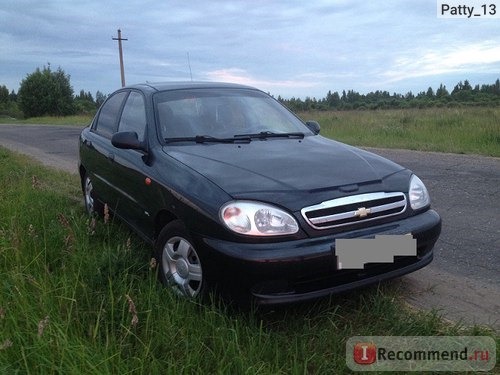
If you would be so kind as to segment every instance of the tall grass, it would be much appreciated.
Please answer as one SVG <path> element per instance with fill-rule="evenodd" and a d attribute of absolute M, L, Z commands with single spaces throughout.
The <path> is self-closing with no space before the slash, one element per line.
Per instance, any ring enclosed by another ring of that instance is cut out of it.
<path fill-rule="evenodd" d="M 52 116 L 34 117 L 26 119 L 14 119 L 7 117 L 0 117 L 0 124 L 26 124 L 49 125 L 83 126 L 89 125 L 92 120 L 93 116 L 89 115 L 73 115 L 71 116 Z"/>
<path fill-rule="evenodd" d="M 469 153 L 500 157 L 500 107 L 475 107 L 437 108 L 417 109 L 385 110 L 327 111 L 301 112 L 299 116 L 305 120 L 317 120 L 322 127 L 321 134 L 327 137 L 357 146 L 364 146 L 458 153 Z M 91 122 L 92 116 L 80 116 L 32 118 L 24 120 L 16 120 L 0 118 L 0 123 L 64 125 L 86 126 Z"/>
<path fill-rule="evenodd" d="M 407 109 L 401 110 L 349 111 L 307 112 L 299 113 L 304 120 L 315 119 L 321 124 L 321 134 L 352 145 L 390 148 L 459 153 L 472 153 L 500 157 L 500 107 L 465 107 L 458 108 Z"/>
<path fill-rule="evenodd" d="M 221 300 L 202 305 L 180 299 L 158 284 L 149 248 L 117 222 L 93 221 L 84 214 L 77 177 L 43 168 L 0 148 L 0 374 L 181 374 L 185 373 L 260 374 L 347 373 L 345 362 L 345 341 L 353 335 L 416 335 L 493 334 L 483 328 L 444 324 L 435 312 L 415 312 L 407 308 L 400 298 L 402 291 L 398 282 L 315 302 L 275 309 L 230 308 Z"/>

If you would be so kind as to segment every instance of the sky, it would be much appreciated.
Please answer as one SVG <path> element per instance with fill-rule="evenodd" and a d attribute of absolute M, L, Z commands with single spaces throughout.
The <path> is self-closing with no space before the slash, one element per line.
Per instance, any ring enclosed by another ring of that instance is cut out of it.
<path fill-rule="evenodd" d="M 324 98 L 329 91 L 353 90 L 362 93 L 380 90 L 404 94 L 411 91 L 415 94 L 444 84 L 450 92 L 459 81 L 469 80 L 472 85 L 493 84 L 500 75 L 500 18 L 438 18 L 438 0 L 315 0 L 301 1 L 247 0 L 243 1 L 207 0 L 106 1 L 100 0 L 0 0 L 0 84 L 17 92 L 21 82 L 27 75 L 48 65 L 54 70 L 60 67 L 68 74 L 75 94 L 81 90 L 108 94 L 121 87 L 118 46 L 114 39 L 119 28 L 122 33 L 124 63 L 126 84 L 167 81 L 217 81 L 243 83 L 284 98 Z M 496 4 L 500 16 L 500 0 L 485 1 Z M 471 4 L 478 0 L 464 0 L 459 4 Z"/>

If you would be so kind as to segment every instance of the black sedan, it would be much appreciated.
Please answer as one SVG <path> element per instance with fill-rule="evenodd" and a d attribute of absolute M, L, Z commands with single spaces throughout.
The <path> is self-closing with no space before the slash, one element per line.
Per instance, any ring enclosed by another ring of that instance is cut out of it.
<path fill-rule="evenodd" d="M 412 272 L 430 263 L 433 257 L 433 247 L 441 231 L 441 218 L 430 207 L 430 198 L 422 181 L 408 169 L 376 155 L 320 136 L 318 122 L 303 122 L 270 96 L 255 88 L 234 84 L 189 82 L 133 85 L 116 91 L 102 105 L 90 126 L 81 132 L 79 169 L 86 208 L 89 213 L 101 213 L 105 205 L 154 247 L 161 281 L 187 298 L 201 298 L 215 285 L 243 291 L 260 303 L 283 303 L 308 299 L 348 290 Z"/>

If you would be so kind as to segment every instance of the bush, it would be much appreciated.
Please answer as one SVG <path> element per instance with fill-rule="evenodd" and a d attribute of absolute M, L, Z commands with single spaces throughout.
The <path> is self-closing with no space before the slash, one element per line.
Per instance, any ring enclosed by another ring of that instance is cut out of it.
<path fill-rule="evenodd" d="M 41 70 L 37 67 L 36 71 L 28 75 L 21 83 L 18 95 L 18 100 L 20 108 L 26 117 L 34 117 L 47 115 L 56 116 L 62 116 L 74 114 L 75 110 L 73 100 L 73 89 L 70 84 L 70 76 L 66 74 L 60 67 L 55 72 L 51 71 L 50 65 Z"/>
<path fill-rule="evenodd" d="M 9 101 L 9 102 L 4 103 L 0 103 L 0 117 L 7 117 L 14 118 L 18 119 L 23 117 L 23 113 L 20 111 L 16 102 Z"/>

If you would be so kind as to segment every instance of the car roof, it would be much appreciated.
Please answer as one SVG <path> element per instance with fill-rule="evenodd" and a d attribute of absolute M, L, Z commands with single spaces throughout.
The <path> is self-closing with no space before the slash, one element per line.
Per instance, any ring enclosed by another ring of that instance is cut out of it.
<path fill-rule="evenodd" d="M 150 82 L 128 86 L 128 88 L 134 88 L 143 90 L 148 91 L 163 91 L 172 90 L 187 89 L 210 88 L 237 88 L 257 90 L 256 88 L 244 85 L 232 83 L 218 82 L 196 81 L 181 81 L 177 82 L 164 82 L 150 83 Z"/>

